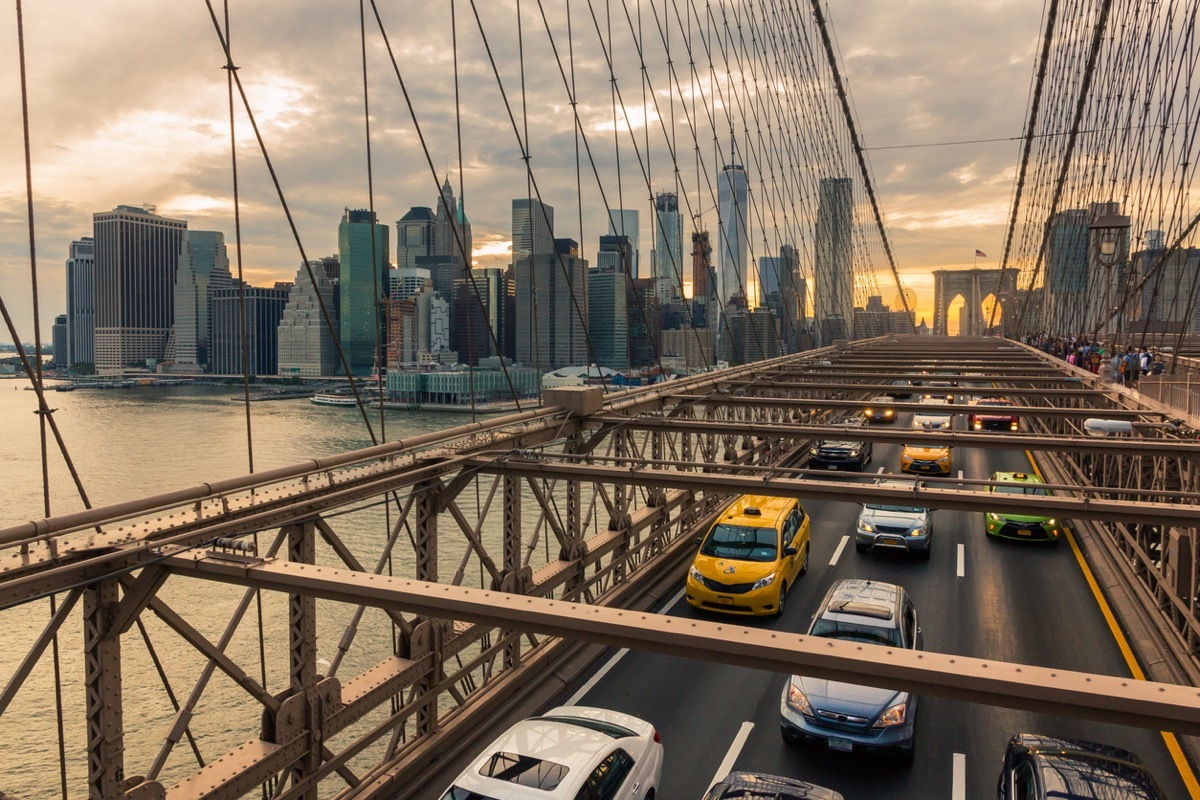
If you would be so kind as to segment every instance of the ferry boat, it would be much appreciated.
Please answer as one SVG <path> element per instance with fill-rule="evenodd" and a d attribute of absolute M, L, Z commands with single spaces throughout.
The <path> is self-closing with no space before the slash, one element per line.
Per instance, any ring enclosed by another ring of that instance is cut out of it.
<path fill-rule="evenodd" d="M 332 392 L 317 392 L 310 397 L 310 402 L 314 404 L 333 406 L 356 406 L 357 400 L 352 393 Z"/>

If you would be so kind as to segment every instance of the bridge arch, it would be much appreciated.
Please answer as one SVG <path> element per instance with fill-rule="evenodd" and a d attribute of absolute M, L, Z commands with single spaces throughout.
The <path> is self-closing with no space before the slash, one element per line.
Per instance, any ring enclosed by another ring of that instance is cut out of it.
<path fill-rule="evenodd" d="M 963 296 L 964 304 L 960 319 L 959 335 L 984 335 L 989 319 L 984 308 L 984 298 L 993 297 L 1003 311 L 1016 296 L 1016 270 L 986 269 L 972 268 L 963 270 L 934 270 L 934 306 L 933 335 L 944 335 L 948 333 L 948 318 L 951 305 L 958 296 Z"/>

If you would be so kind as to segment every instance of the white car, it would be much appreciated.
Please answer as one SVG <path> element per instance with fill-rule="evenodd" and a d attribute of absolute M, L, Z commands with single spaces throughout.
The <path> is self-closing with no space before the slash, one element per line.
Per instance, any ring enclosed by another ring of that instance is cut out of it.
<path fill-rule="evenodd" d="M 912 428 L 917 429 L 941 430 L 949 430 L 952 426 L 952 415 L 942 410 L 945 404 L 943 400 L 935 398 L 924 398 L 914 413 L 912 420 Z"/>
<path fill-rule="evenodd" d="M 565 706 L 552 709 L 541 716 L 519 722 L 493 742 L 450 786 L 440 800 L 574 800 L 579 797 L 617 800 L 646 800 L 654 797 L 662 776 L 662 744 L 652 724 L 632 716 L 610 710 L 578 706 Z"/>

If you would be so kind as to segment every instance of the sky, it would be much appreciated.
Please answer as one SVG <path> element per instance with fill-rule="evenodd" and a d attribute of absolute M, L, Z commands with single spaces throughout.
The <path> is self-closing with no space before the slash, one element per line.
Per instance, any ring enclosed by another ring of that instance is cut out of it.
<path fill-rule="evenodd" d="M 91 233 L 91 214 L 121 205 L 153 204 L 162 215 L 186 219 L 192 229 L 224 231 L 236 271 L 228 101 L 222 50 L 204 2 L 58 0 L 23 4 L 37 275 L 43 338 L 65 306 L 65 260 L 71 240 Z M 828 0 L 826 6 L 902 280 L 916 292 L 918 317 L 932 320 L 932 269 L 999 265 L 1042 14 L 1039 4 L 1023 0 Z M 521 156 L 467 0 L 457 0 L 463 168 L 459 173 L 448 0 L 429 3 L 389 0 L 378 5 L 434 164 L 428 166 L 374 21 L 368 18 L 373 194 L 379 219 L 390 224 L 414 205 L 433 205 L 443 175 L 462 188 L 474 233 L 476 266 L 502 266 L 510 261 L 510 199 L 527 193 Z M 358 2 L 346 0 L 231 0 L 234 57 L 305 254 L 312 259 L 337 251 L 337 225 L 344 208 L 368 206 Z M 593 185 L 577 211 L 570 110 L 537 13 L 536 0 L 524 0 L 526 109 L 534 168 L 544 197 L 558 209 L 555 234 L 579 238 L 581 215 L 584 253 L 591 260 L 604 224 L 603 201 Z M 0 39 L 8 63 L 0 89 L 9 122 L 0 132 L 0 293 L 24 341 L 33 340 L 33 305 L 16 16 L 11 8 L 0 17 Z M 294 279 L 301 254 L 243 112 L 236 120 L 243 276 L 254 286 Z M 514 0 L 488 0 L 477 3 L 512 104 L 521 118 Z M 607 88 L 580 96 L 580 114 L 601 171 L 614 169 L 612 108 Z M 646 188 L 631 148 L 622 157 L 621 202 L 643 210 L 641 260 L 647 265 L 652 240 Z M 574 0 L 578 75 L 604 80 L 607 76 L 584 0 Z M 623 52 L 617 71 L 636 135 L 645 136 L 636 57 Z M 670 171 L 651 147 L 652 185 L 670 181 Z M 545 3 L 553 26 L 563 25 L 563 0 Z M 977 143 L 919 147 L 912 145 L 966 141 Z M 880 286 L 887 303 L 895 287 Z M 789 0 L 807 14 L 809 3 Z M 650 132 L 660 123 L 650 110 Z M 639 0 L 624 0 L 634 14 Z"/>

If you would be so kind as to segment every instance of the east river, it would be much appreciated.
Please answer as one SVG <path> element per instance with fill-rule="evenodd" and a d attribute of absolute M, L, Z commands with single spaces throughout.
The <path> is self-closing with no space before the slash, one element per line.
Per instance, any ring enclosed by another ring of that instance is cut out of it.
<path fill-rule="evenodd" d="M 249 473 L 245 405 L 233 401 L 241 387 L 166 387 L 48 392 L 48 401 L 93 506 L 101 506 Z M 146 612 L 146 638 L 136 626 L 122 638 L 127 775 L 143 774 L 159 750 L 174 713 L 145 641 L 148 637 L 180 703 L 186 699 L 206 663 L 198 652 Z M 0 720 L 0 797 L 28 800 L 61 796 L 53 662 L 48 650 Z M 256 472 L 371 445 L 366 426 L 356 408 L 315 406 L 305 399 L 251 403 L 254 466 Z M 0 461 L 7 498 L 0 506 L 0 528 L 44 517 L 36 396 L 23 380 L 0 380 Z M 86 774 L 81 602 L 59 633 L 63 716 L 69 797 L 86 797 Z M 253 700 L 219 671 L 212 679 L 192 723 L 205 764 L 257 734 Z M 259 681 L 264 675 L 270 692 L 286 687 L 286 601 L 264 595 L 262 618 L 265 644 L 260 658 L 258 608 L 254 604 L 230 644 L 229 653 Z M 237 588 L 175 578 L 168 581 L 159 595 L 213 642 L 219 639 L 242 593 Z M 0 612 L 0 688 L 7 684 L 51 614 L 48 599 Z M 368 613 L 340 674 L 349 678 L 388 651 L 390 628 L 379 615 Z M 385 536 L 379 508 L 330 523 L 353 543 L 363 563 L 373 563 Z M 387 411 L 386 439 L 393 440 L 470 422 L 470 414 Z M 62 515 L 84 507 L 50 437 L 51 516 Z M 322 604 L 319 608 L 319 666 L 327 669 L 352 608 Z M 197 760 L 186 740 L 176 746 L 160 778 L 167 786 L 196 769 Z M 456 565 L 462 551 L 461 537 L 443 537 L 442 562 Z M 368 413 L 378 435 L 379 410 Z"/>

